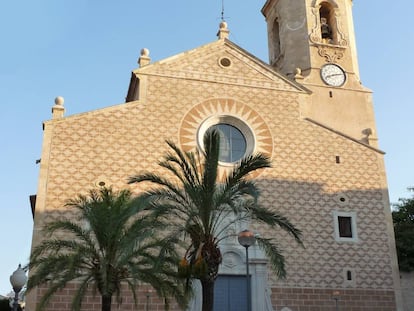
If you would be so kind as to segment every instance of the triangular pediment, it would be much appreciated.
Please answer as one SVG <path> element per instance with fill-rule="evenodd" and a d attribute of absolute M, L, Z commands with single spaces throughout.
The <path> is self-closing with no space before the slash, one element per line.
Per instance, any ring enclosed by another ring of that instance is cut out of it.
<path fill-rule="evenodd" d="M 270 66 L 230 41 L 226 39 L 219 40 L 156 62 L 146 65 L 133 71 L 133 76 L 148 75 L 167 76 L 173 78 L 186 79 L 202 81 L 209 81 L 219 83 L 280 90 L 299 92 L 309 92 L 306 88 L 277 72 Z"/>

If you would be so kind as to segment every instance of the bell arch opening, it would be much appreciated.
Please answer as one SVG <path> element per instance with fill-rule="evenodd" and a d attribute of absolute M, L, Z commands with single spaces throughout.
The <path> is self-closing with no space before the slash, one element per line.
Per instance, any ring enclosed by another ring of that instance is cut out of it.
<path fill-rule="evenodd" d="M 324 1 L 319 4 L 319 19 L 321 35 L 322 42 L 328 44 L 337 44 L 338 38 L 337 32 L 338 32 L 334 6 L 330 2 Z"/>

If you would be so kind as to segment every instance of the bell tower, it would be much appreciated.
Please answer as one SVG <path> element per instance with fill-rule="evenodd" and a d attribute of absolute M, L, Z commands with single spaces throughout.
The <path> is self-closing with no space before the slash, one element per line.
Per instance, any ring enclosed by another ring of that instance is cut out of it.
<path fill-rule="evenodd" d="M 313 94 L 310 100 L 301 106 L 301 115 L 348 135 L 365 143 L 377 146 L 374 116 L 371 97 L 371 91 L 361 85 L 359 74 L 358 61 L 352 12 L 352 0 L 267 0 L 262 10 L 267 22 L 268 35 L 269 63 L 276 70 L 310 89 Z"/>
<path fill-rule="evenodd" d="M 293 76 L 299 68 L 304 76 L 308 76 L 312 70 L 319 68 L 326 62 L 341 63 L 346 71 L 359 76 L 352 13 L 352 0 L 300 0 L 296 1 L 282 0 L 268 0 L 262 10 L 268 24 L 268 40 L 270 64 L 278 70 L 288 76 Z"/>

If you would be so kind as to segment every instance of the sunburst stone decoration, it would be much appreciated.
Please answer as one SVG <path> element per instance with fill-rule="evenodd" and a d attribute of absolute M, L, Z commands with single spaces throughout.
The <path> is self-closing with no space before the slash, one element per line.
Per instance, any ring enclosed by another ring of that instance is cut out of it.
<path fill-rule="evenodd" d="M 181 148 L 186 151 L 195 151 L 197 148 L 202 150 L 202 138 L 206 130 L 215 125 L 220 124 L 227 124 L 236 128 L 242 133 L 246 141 L 246 154 L 258 152 L 265 154 L 271 159 L 273 148 L 273 140 L 269 129 L 266 123 L 258 113 L 246 104 L 230 99 L 222 98 L 224 99 L 211 99 L 203 102 L 193 107 L 184 117 L 182 121 L 179 133 L 179 137 Z M 220 162 L 220 170 L 219 175 L 223 176 L 227 170 L 231 169 L 236 162 L 232 163 Z M 254 176 L 260 174 L 259 170 Z"/>

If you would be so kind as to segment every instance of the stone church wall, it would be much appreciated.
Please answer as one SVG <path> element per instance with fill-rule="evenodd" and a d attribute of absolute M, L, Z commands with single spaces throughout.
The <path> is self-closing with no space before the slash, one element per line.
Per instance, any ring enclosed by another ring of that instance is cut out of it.
<path fill-rule="evenodd" d="M 187 147 L 187 135 L 191 136 L 195 148 L 198 127 L 205 117 L 217 115 L 236 117 L 256 130 L 257 145 L 270 155 L 274 166 L 255 177 L 262 191 L 261 204 L 286 216 L 303 232 L 303 248 L 294 243 L 293 239 L 280 231 L 266 231 L 253 223 L 251 228 L 263 236 L 275 238 L 284 252 L 288 277 L 281 281 L 268 269 L 271 298 L 275 309 L 288 308 L 294 311 L 332 310 L 335 302 L 341 303 L 341 310 L 370 311 L 393 311 L 394 307 L 392 270 L 385 212 L 383 153 L 301 117 L 299 106 L 311 96 L 281 79 L 273 82 L 257 70 L 252 72 L 253 62 L 248 65 L 241 55 L 224 54 L 233 60 L 228 73 L 217 67 L 217 60 L 223 52 L 219 51 L 215 57 L 199 58 L 201 70 L 191 57 L 185 58 L 174 68 L 162 65 L 156 75 L 146 74 L 144 99 L 69 117 L 46 122 L 35 221 L 34 244 L 42 238 L 39 228 L 44 223 L 62 216 L 74 215 L 63 206 L 65 202 L 102 182 L 115 188 L 130 187 L 136 194 L 146 187 L 126 184 L 128 177 L 144 170 L 160 172 L 157 163 L 168 148 L 164 140 L 168 139 Z M 334 217 L 338 213 L 352 213 L 356 219 L 355 239 L 351 241 L 337 241 Z M 64 301 L 65 307 L 52 306 L 49 310 L 68 310 L 70 288 L 55 302 Z M 95 306 L 89 306 L 84 310 L 94 310 Z M 208 74 L 201 78 L 194 75 Z M 339 295 L 336 301 L 332 295 Z M 123 302 L 122 309 L 127 310 Z"/>

